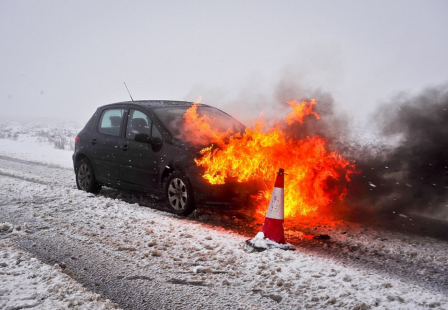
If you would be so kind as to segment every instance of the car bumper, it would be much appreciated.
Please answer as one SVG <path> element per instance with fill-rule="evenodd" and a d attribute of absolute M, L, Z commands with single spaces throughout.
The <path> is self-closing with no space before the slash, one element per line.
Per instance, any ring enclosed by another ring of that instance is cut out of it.
<path fill-rule="evenodd" d="M 212 185 L 200 175 L 190 175 L 190 180 L 193 190 L 196 203 L 219 205 L 230 205 L 239 206 L 249 204 L 251 203 L 251 196 L 256 196 L 259 192 L 256 181 L 248 182 L 229 181 L 224 184 Z"/>

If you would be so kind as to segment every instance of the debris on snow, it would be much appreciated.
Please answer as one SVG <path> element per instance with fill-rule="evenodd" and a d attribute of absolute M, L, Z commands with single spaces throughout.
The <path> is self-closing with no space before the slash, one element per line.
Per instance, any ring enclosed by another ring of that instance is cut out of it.
<path fill-rule="evenodd" d="M 13 225 L 10 223 L 6 222 L 4 223 L 0 223 L 0 232 L 2 231 L 11 232 L 12 230 Z"/>
<path fill-rule="evenodd" d="M 328 240 L 332 238 L 328 235 L 324 234 L 320 234 L 315 236 L 314 235 L 313 239 L 320 240 Z"/>

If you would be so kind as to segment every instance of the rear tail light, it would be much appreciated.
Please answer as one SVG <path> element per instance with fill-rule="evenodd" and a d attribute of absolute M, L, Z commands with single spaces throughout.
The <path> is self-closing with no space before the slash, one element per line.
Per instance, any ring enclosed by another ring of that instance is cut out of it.
<path fill-rule="evenodd" d="M 77 135 L 75 138 L 75 147 L 77 143 L 79 141 L 79 137 Z"/>

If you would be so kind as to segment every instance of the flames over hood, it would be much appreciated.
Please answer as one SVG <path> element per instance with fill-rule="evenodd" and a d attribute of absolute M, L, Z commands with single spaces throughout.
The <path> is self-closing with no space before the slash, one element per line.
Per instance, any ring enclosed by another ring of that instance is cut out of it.
<path fill-rule="evenodd" d="M 251 127 L 246 127 L 243 132 L 236 132 L 231 130 L 219 131 L 213 128 L 214 119 L 208 116 L 198 114 L 198 108 L 199 104 L 195 103 L 184 115 L 184 127 L 194 134 L 189 142 L 196 143 L 200 140 L 205 147 L 200 152 L 201 156 L 195 159 L 197 165 L 205 168 L 204 178 L 212 184 L 223 184 L 229 180 L 235 180 L 239 182 L 256 180 L 261 192 L 259 196 L 255 198 L 258 212 L 264 214 L 267 210 L 274 183 L 276 173 L 279 168 L 284 168 L 287 174 L 285 178 L 285 217 L 290 218 L 307 215 L 337 200 L 342 200 L 346 194 L 346 188 L 345 183 L 350 181 L 350 175 L 357 172 L 355 166 L 341 156 L 335 151 L 328 151 L 325 140 L 318 136 L 307 137 L 303 139 L 298 138 L 291 129 L 295 126 L 302 126 L 309 117 L 320 119 L 320 115 L 313 109 L 317 101 L 313 99 L 309 101 L 287 101 L 292 110 L 283 120 L 269 123 L 261 116 Z"/>

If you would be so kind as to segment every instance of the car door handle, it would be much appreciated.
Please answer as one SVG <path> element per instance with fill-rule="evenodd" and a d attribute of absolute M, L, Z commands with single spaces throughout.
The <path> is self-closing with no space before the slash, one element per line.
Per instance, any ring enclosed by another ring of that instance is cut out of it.
<path fill-rule="evenodd" d="M 96 144 L 97 142 L 97 140 L 95 139 L 91 139 L 90 141 L 92 145 Z"/>
<path fill-rule="evenodd" d="M 125 151 L 128 150 L 128 146 L 126 145 L 124 145 L 120 148 Z"/>

